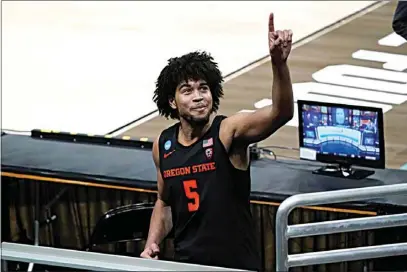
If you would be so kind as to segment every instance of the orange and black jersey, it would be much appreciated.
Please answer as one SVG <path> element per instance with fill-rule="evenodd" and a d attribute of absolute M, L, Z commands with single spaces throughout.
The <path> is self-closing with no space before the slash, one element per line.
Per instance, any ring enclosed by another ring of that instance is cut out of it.
<path fill-rule="evenodd" d="M 219 128 L 224 116 L 216 116 L 211 127 L 200 139 L 190 146 L 183 146 L 178 142 L 179 122 L 163 131 L 159 138 L 160 170 L 164 181 L 163 200 L 171 206 L 174 231 L 175 258 L 180 261 L 209 265 L 243 269 L 258 270 L 260 266 L 260 262 L 250 208 L 250 168 L 246 171 L 236 169 L 231 163 L 225 148 L 219 138 Z"/>

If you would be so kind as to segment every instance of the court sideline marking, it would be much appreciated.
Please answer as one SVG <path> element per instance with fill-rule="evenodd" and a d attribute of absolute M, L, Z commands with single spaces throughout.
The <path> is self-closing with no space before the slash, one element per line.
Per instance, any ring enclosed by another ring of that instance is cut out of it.
<path fill-rule="evenodd" d="M 365 15 L 366 14 L 388 3 L 388 1 L 378 1 L 337 21 L 321 29 L 316 31 L 293 43 L 292 50 L 293 50 L 326 34 L 348 23 L 353 20 Z M 114 137 L 118 136 L 123 133 L 136 127 L 154 118 L 159 116 L 158 109 L 144 115 L 129 123 L 114 130 L 107 134 Z M 233 79 L 239 76 L 264 64 L 268 61 L 269 56 L 267 55 L 229 74 L 224 77 L 224 83 Z"/>

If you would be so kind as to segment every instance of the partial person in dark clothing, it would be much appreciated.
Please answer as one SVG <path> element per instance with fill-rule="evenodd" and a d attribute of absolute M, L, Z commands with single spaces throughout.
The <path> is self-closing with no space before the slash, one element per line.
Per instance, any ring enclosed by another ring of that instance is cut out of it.
<path fill-rule="evenodd" d="M 394 32 L 401 36 L 405 39 L 407 40 L 407 1 L 399 1 L 396 9 L 394 15 L 392 25 Z"/>

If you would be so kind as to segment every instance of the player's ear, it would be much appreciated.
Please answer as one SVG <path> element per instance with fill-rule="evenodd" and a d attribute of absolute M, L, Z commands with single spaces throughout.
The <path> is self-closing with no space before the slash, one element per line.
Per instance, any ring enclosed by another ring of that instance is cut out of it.
<path fill-rule="evenodd" d="M 177 107 L 176 102 L 174 97 L 170 97 L 172 98 L 169 98 L 169 104 L 171 108 L 175 110 L 176 108 L 177 110 Z"/>

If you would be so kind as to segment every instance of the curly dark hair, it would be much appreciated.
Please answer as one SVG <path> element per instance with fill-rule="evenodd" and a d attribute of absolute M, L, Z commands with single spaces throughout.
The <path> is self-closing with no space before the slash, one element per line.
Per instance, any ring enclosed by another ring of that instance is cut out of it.
<path fill-rule="evenodd" d="M 177 110 L 172 109 L 169 104 L 169 100 L 175 97 L 175 92 L 177 87 L 182 81 L 195 80 L 205 80 L 209 87 L 212 95 L 213 103 L 212 113 L 218 110 L 220 99 L 223 95 L 223 90 L 222 86 L 223 78 L 217 64 L 211 55 L 205 52 L 199 52 L 195 51 L 187 54 L 180 57 L 170 58 L 167 65 L 161 72 L 157 80 L 153 100 L 156 104 L 158 108 L 159 114 L 167 118 L 179 119 Z"/>

